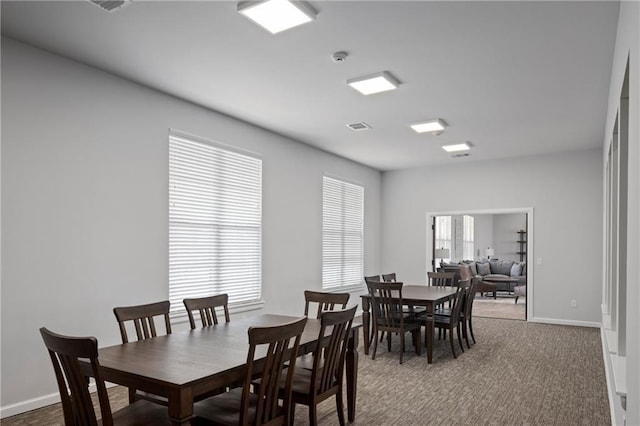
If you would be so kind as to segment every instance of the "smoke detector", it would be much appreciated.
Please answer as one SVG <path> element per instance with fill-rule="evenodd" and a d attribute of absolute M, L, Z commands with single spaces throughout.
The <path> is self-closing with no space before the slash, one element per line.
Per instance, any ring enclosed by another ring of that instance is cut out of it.
<path fill-rule="evenodd" d="M 361 122 L 357 122 L 348 124 L 346 126 L 355 131 L 363 131 L 371 129 L 371 126 L 366 123 L 362 121 Z"/>
<path fill-rule="evenodd" d="M 108 12 L 113 12 L 125 6 L 131 2 L 128 0 L 88 0 L 92 3 L 104 10 Z"/>
<path fill-rule="evenodd" d="M 347 59 L 348 55 L 348 53 L 344 51 L 340 51 L 332 54 L 331 57 L 332 61 L 337 63 L 342 62 L 343 62 Z"/>

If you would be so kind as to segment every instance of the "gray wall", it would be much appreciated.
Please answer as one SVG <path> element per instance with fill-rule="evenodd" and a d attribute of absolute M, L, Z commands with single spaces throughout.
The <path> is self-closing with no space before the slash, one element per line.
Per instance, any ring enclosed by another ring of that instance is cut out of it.
<path fill-rule="evenodd" d="M 263 164 L 263 311 L 299 315 L 303 309 L 303 290 L 321 288 L 321 226 L 322 176 L 324 172 L 365 185 L 365 273 L 379 273 L 381 176 L 379 172 L 116 77 L 8 39 L 2 39 L 2 396 L 1 403 L 3 416 L 54 401 L 57 394 L 52 369 L 37 329 L 43 326 L 64 334 L 97 336 L 101 346 L 119 343 L 119 336 L 112 312 L 113 306 L 144 303 L 168 298 L 168 128 L 173 128 L 262 154 Z"/>
<path fill-rule="evenodd" d="M 474 232 L 475 254 L 475 258 L 486 258 L 486 248 L 494 246 L 493 241 L 493 215 L 487 214 L 474 214 Z"/>
<path fill-rule="evenodd" d="M 526 214 L 520 213 L 512 213 L 510 214 L 501 214 L 493 215 L 493 247 L 495 251 L 495 257 L 502 260 L 520 261 L 520 257 L 517 253 L 519 250 L 519 244 L 517 244 L 519 236 L 516 231 L 522 230 L 526 230 Z"/>
<path fill-rule="evenodd" d="M 602 231 L 602 178 L 600 149 L 564 154 L 482 162 L 470 162 L 452 165 L 387 172 L 383 174 L 382 237 L 384 242 L 381 256 L 383 269 L 393 266 L 406 282 L 425 282 L 426 262 L 431 260 L 431 253 L 427 254 L 427 213 L 496 211 L 532 207 L 534 212 L 533 256 L 542 258 L 542 264 L 534 265 L 533 300 L 533 319 L 541 321 L 551 320 L 562 323 L 595 325 L 600 322 Z M 463 188 L 467 190 L 439 191 L 433 188 Z M 570 299 L 577 299 L 577 308 L 570 309 Z"/>

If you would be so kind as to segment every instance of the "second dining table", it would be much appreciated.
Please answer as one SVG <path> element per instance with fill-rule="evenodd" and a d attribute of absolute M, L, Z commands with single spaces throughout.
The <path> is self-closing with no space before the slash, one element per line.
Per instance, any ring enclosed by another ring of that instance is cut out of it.
<path fill-rule="evenodd" d="M 402 288 L 402 294 L 403 304 L 411 306 L 421 306 L 426 308 L 426 342 L 427 362 L 432 364 L 435 325 L 432 319 L 436 306 L 454 298 L 458 287 L 442 286 L 410 285 L 404 285 Z M 369 352 L 370 338 L 370 305 L 371 297 L 369 294 L 361 295 L 363 312 L 362 319 L 364 353 L 366 356 Z"/>
<path fill-rule="evenodd" d="M 141 390 L 168 398 L 168 414 L 173 424 L 182 425 L 189 424 L 193 416 L 194 400 L 216 389 L 236 383 L 245 378 L 248 343 L 247 331 L 249 327 L 276 326 L 293 320 L 297 317 L 265 314 L 192 330 L 178 332 L 153 338 L 99 349 L 99 360 L 103 376 L 106 381 Z M 354 321 L 349 339 L 346 357 L 347 411 L 349 421 L 354 421 L 357 384 L 358 356 L 357 351 L 359 322 Z M 298 354 L 312 353 L 317 346 L 321 320 L 309 318 L 302 333 Z M 85 374 L 90 374 L 90 366 L 88 362 L 82 364 Z"/>

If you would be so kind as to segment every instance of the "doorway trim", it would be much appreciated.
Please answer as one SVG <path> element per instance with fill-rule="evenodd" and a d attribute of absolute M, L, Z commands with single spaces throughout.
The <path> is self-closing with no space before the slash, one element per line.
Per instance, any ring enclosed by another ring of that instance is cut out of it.
<path fill-rule="evenodd" d="M 534 318 L 533 314 L 534 310 L 534 273 L 533 262 L 535 258 L 534 253 L 534 207 L 521 207 L 519 208 L 510 208 L 483 210 L 454 210 L 427 212 L 425 218 L 427 226 L 426 240 L 425 244 L 427 249 L 426 270 L 429 271 L 431 267 L 433 259 L 433 253 L 430 249 L 433 238 L 433 232 L 431 225 L 433 217 L 438 216 L 484 214 L 496 214 L 525 213 L 527 216 L 527 253 L 526 257 L 527 267 L 527 294 L 526 321 L 530 321 Z"/>

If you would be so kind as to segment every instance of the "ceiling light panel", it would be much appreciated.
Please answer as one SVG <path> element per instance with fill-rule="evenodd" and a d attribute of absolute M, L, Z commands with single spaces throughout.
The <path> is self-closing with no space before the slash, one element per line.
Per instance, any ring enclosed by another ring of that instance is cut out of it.
<path fill-rule="evenodd" d="M 294 2 L 287 0 L 266 0 L 262 1 L 252 1 L 242 2 L 238 4 L 238 12 L 255 22 L 273 34 L 307 23 L 315 19 L 315 12 L 306 4 L 299 2 Z"/>
<path fill-rule="evenodd" d="M 399 85 L 399 81 L 389 73 L 386 71 L 358 78 L 351 79 L 347 81 L 347 84 L 364 95 L 368 95 L 382 92 L 397 89 Z"/>
<path fill-rule="evenodd" d="M 438 119 L 433 119 L 435 120 L 430 120 L 422 122 L 411 124 L 410 126 L 414 131 L 418 133 L 433 132 L 440 132 L 445 129 L 446 125 L 442 120 Z"/>
<path fill-rule="evenodd" d="M 463 143 L 461 144 L 445 145 L 441 147 L 446 151 L 449 152 L 453 152 L 466 151 L 470 149 L 470 147 L 467 143 Z"/>

